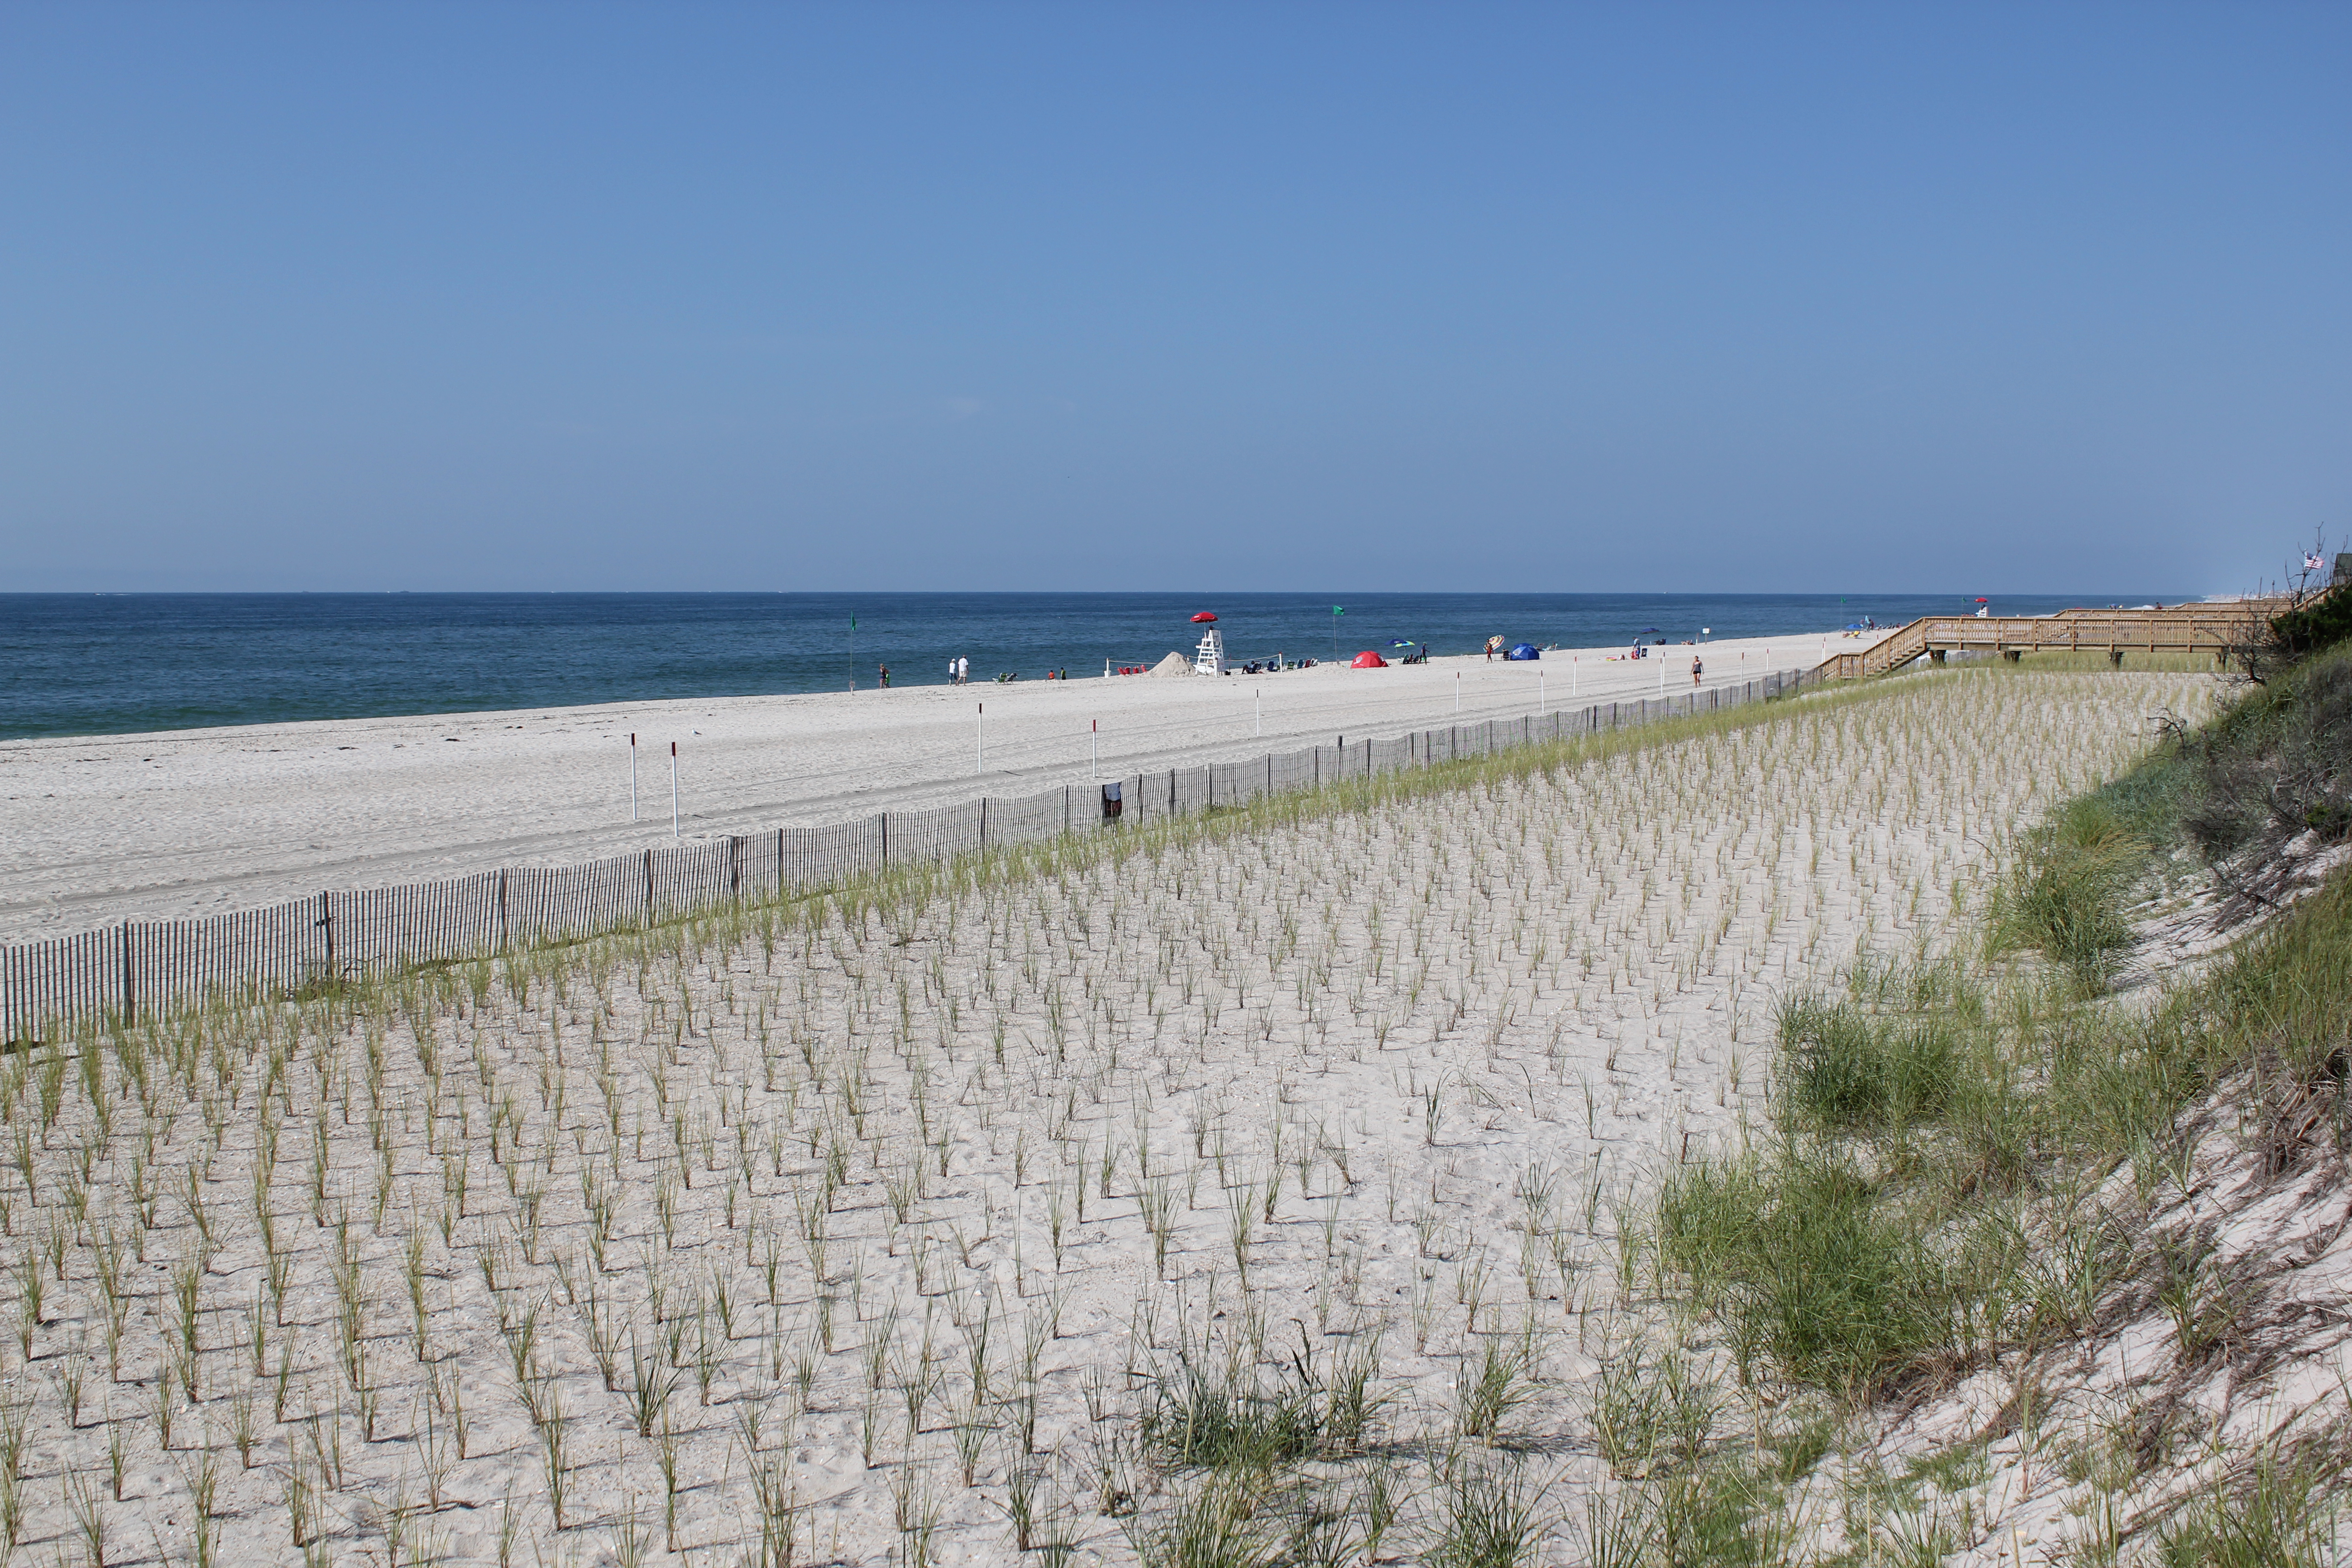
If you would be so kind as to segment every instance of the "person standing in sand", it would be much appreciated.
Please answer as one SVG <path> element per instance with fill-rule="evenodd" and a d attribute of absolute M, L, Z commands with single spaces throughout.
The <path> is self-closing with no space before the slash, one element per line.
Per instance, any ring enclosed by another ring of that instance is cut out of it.
<path fill-rule="evenodd" d="M 1695 687 L 1700 686 L 1703 668 L 1700 657 L 1695 656 L 1693 660 L 1692 670 L 1693 682 Z"/>
<path fill-rule="evenodd" d="M 968 684 L 969 675 L 969 659 L 967 656 L 958 658 L 956 664 L 956 684 L 960 686 Z"/>
<path fill-rule="evenodd" d="M 878 675 L 880 689 L 888 689 L 890 683 L 890 672 L 886 662 L 878 665 Z"/>

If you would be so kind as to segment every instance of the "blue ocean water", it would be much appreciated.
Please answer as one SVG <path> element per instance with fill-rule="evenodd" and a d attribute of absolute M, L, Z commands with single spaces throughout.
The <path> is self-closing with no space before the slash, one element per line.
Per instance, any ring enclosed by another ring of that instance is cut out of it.
<path fill-rule="evenodd" d="M 1869 616 L 1883 624 L 1974 608 L 1973 595 L 1461 595 L 875 594 L 301 594 L 296 595 L 0 595 L 0 738 L 114 732 L 319 719 L 480 710 L 702 696 L 796 693 L 871 687 L 886 662 L 897 685 L 944 682 L 950 658 L 968 656 L 975 680 L 1010 670 L 1030 679 L 1064 667 L 1074 678 L 1192 648 L 1196 610 L 1219 615 L 1230 658 L 1328 657 L 1411 639 L 1440 654 L 1475 652 L 1487 637 L 1580 647 L 1623 644 L 1647 630 L 1670 639 L 1829 631 Z M 2042 614 L 2076 605 L 2171 603 L 2188 595 L 2100 593 L 2070 597 L 1995 597 L 1997 614 Z"/>

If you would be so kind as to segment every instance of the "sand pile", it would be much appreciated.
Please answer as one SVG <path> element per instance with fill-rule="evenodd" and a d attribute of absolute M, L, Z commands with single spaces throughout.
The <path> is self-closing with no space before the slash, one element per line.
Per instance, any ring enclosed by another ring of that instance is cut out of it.
<path fill-rule="evenodd" d="M 1150 673 L 1155 677 L 1186 677 L 1193 673 L 1192 661 L 1180 652 L 1171 651 L 1152 668 Z"/>

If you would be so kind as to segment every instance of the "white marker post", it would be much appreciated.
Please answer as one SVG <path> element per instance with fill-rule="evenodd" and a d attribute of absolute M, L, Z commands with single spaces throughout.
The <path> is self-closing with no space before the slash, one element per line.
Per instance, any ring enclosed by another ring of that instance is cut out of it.
<path fill-rule="evenodd" d="M 1254 734 L 1263 737 L 1262 689 L 1254 689 L 1254 702 L 1255 713 Z"/>
<path fill-rule="evenodd" d="M 1098 735 L 1099 721 L 1090 721 L 1090 783 L 1098 780 Z"/>
<path fill-rule="evenodd" d="M 978 703 L 976 708 L 975 742 L 976 776 L 984 773 L 984 735 L 982 727 L 984 721 L 984 703 Z"/>
<path fill-rule="evenodd" d="M 677 742 L 673 741 L 670 745 L 673 804 L 673 839 L 679 838 L 679 808 L 677 748 Z"/>
<path fill-rule="evenodd" d="M 1462 677 L 1458 670 L 1455 674 L 1456 696 L 1455 710 L 1458 716 L 1462 710 L 1461 682 Z"/>
<path fill-rule="evenodd" d="M 639 820 L 638 789 L 636 760 L 636 736 L 634 731 L 629 736 L 629 765 L 631 805 L 631 819 L 634 824 Z"/>
<path fill-rule="evenodd" d="M 1539 716 L 1548 715 L 1548 700 L 1545 693 L 1545 679 L 1544 672 L 1538 669 Z"/>
<path fill-rule="evenodd" d="M 1578 656 L 1571 655 L 1571 700 L 1575 699 L 1578 694 Z"/>

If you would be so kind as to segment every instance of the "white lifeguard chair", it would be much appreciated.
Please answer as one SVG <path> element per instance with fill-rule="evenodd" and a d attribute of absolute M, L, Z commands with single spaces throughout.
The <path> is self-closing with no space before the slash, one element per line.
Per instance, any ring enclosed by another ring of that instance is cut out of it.
<path fill-rule="evenodd" d="M 1193 663 L 1193 670 L 1196 674 L 1213 676 L 1222 675 L 1225 668 L 1221 633 L 1216 625 L 1217 616 L 1212 612 L 1201 612 L 1192 618 L 1202 626 L 1202 633 Z"/>

